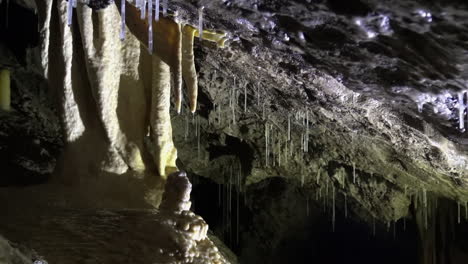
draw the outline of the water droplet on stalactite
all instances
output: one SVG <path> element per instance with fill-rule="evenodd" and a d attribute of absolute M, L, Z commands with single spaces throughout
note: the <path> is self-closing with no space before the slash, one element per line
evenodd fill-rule
<path fill-rule="evenodd" d="M 154 5 L 155 12 L 154 19 L 155 21 L 159 21 L 159 14 L 160 8 L 160 4 L 159 0 L 155 0 L 155 7 Z"/>
<path fill-rule="evenodd" d="M 198 19 L 199 17 L 198 26 L 199 34 L 199 38 L 202 39 L 203 33 L 203 14 L 204 6 L 201 6 L 198 10 Z"/>
<path fill-rule="evenodd" d="M 122 0 L 121 3 L 121 26 L 120 35 L 120 39 L 123 40 L 125 39 L 126 31 L 126 0 Z"/>
<path fill-rule="evenodd" d="M 168 4 L 168 0 L 163 0 L 163 15 L 164 17 L 167 16 Z"/>
<path fill-rule="evenodd" d="M 68 26 L 71 26 L 72 25 L 73 13 L 73 0 L 68 0 L 67 13 L 67 20 Z"/>
<path fill-rule="evenodd" d="M 148 50 L 151 55 L 153 52 L 153 7 L 152 0 L 149 0 L 148 5 Z"/>

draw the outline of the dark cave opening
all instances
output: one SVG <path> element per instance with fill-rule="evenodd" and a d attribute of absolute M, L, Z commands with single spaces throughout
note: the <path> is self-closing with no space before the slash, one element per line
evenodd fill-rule
<path fill-rule="evenodd" d="M 275 178 L 248 188 L 246 193 L 240 193 L 238 199 L 236 191 L 232 191 L 232 214 L 229 213 L 228 205 L 229 185 L 220 185 L 206 178 L 198 176 L 192 176 L 193 187 L 192 198 L 195 212 L 203 217 L 217 236 L 239 257 L 240 263 L 374 263 L 404 263 L 413 264 L 418 262 L 418 235 L 416 225 L 411 221 L 392 223 L 388 226 L 382 223 L 376 223 L 376 230 L 374 235 L 373 226 L 350 217 L 345 218 L 343 210 L 337 206 L 335 228 L 333 232 L 330 206 L 324 210 L 322 202 L 317 202 L 313 199 L 307 200 L 299 187 L 292 190 L 284 179 Z M 285 211 L 291 213 L 290 220 L 282 221 L 284 225 L 280 230 L 275 229 L 275 221 L 268 218 L 277 216 L 280 220 L 284 220 L 281 215 Z M 288 205 L 282 199 L 290 199 L 299 201 L 294 208 L 283 208 Z M 239 228 L 237 224 L 237 198 L 239 202 Z M 239 244 L 235 240 L 239 229 Z M 268 237 L 272 240 L 261 240 Z M 274 207 L 274 211 L 267 211 Z"/>

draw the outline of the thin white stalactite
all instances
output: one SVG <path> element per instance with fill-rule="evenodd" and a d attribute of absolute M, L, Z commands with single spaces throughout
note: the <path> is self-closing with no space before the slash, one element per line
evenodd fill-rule
<path fill-rule="evenodd" d="M 305 152 L 308 152 L 309 148 L 308 146 L 309 140 L 309 118 L 308 109 L 306 109 L 306 129 L 305 140 L 306 138 L 305 145 Z"/>
<path fill-rule="evenodd" d="M 68 0 L 67 11 L 67 22 L 68 26 L 71 26 L 72 25 L 73 15 L 73 0 Z"/>
<path fill-rule="evenodd" d="M 261 87 L 257 86 L 257 105 L 259 108 L 260 104 L 260 88 Z"/>
<path fill-rule="evenodd" d="M 203 35 L 203 16 L 204 6 L 201 6 L 198 10 L 198 26 L 199 34 L 199 38 L 202 39 Z"/>
<path fill-rule="evenodd" d="M 332 230 L 334 233 L 335 229 L 335 222 L 336 218 L 335 211 L 335 189 L 333 183 L 332 186 Z"/>
<path fill-rule="evenodd" d="M 265 167 L 268 167 L 269 161 L 268 163 L 269 151 L 268 147 L 269 141 L 269 133 L 268 129 L 269 129 L 268 123 L 265 123 Z"/>
<path fill-rule="evenodd" d="M 163 16 L 165 17 L 167 16 L 168 6 L 168 0 L 163 0 Z"/>
<path fill-rule="evenodd" d="M 155 13 L 154 17 L 155 21 L 159 21 L 160 4 L 159 0 L 155 0 L 155 5 L 154 7 Z"/>
<path fill-rule="evenodd" d="M 197 114 L 196 118 L 196 122 L 197 138 L 197 157 L 199 161 L 200 159 L 201 154 L 201 150 L 200 143 L 201 133 L 200 128 L 201 130 L 199 115 Z"/>
<path fill-rule="evenodd" d="M 459 92 L 461 93 L 458 93 L 458 102 L 459 120 L 459 128 L 460 130 L 464 130 L 464 125 L 465 121 L 464 120 L 464 116 L 465 106 L 463 98 L 464 96 L 463 92 Z"/>
<path fill-rule="evenodd" d="M 248 112 L 247 111 L 247 85 L 244 85 L 244 113 Z"/>
<path fill-rule="evenodd" d="M 140 13 L 140 17 L 142 20 L 146 18 L 146 10 L 147 0 L 142 0 L 141 2 Z"/>
<path fill-rule="evenodd" d="M 317 172 L 316 181 L 317 185 L 319 185 L 320 179 L 321 168 L 319 168 Z"/>
<path fill-rule="evenodd" d="M 353 184 L 355 184 L 356 180 L 356 175 L 355 162 L 352 162 L 353 170 Z"/>
<path fill-rule="evenodd" d="M 375 216 L 373 218 L 373 235 L 375 238 L 376 233 L 376 229 Z"/>
<path fill-rule="evenodd" d="M 152 0 L 149 0 L 148 5 L 148 50 L 151 55 L 153 52 L 153 5 Z"/>
<path fill-rule="evenodd" d="M 121 0 L 121 24 L 120 39 L 123 41 L 125 39 L 126 31 L 126 0 Z"/>
<path fill-rule="evenodd" d="M 345 209 L 345 218 L 347 218 L 348 214 L 347 198 L 347 195 L 348 194 L 344 193 L 344 197 L 345 207 L 344 205 Z"/>
<path fill-rule="evenodd" d="M 468 220 L 468 203 L 466 200 L 465 203 L 465 220 Z"/>

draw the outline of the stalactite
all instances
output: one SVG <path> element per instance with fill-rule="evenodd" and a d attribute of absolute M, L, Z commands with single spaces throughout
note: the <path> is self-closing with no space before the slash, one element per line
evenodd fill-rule
<path fill-rule="evenodd" d="M 147 0 L 141 0 L 140 11 L 140 17 L 142 20 L 146 18 L 146 14 Z"/>
<path fill-rule="evenodd" d="M 345 218 L 349 217 L 348 216 L 348 210 L 347 199 L 347 195 L 348 194 L 344 193 L 344 199 L 345 207 L 344 205 L 345 211 Z"/>
<path fill-rule="evenodd" d="M 464 125 L 465 121 L 464 120 L 464 116 L 465 106 L 463 98 L 463 92 L 459 92 L 458 95 L 458 103 L 459 121 L 459 128 L 460 130 L 464 130 Z"/>
<path fill-rule="evenodd" d="M 148 5 L 148 50 L 151 55 L 153 52 L 153 7 L 152 0 L 149 0 Z M 123 2 L 125 2 L 124 0 Z"/>
<path fill-rule="evenodd" d="M 194 37 L 196 29 L 190 26 L 185 26 L 182 30 L 182 75 L 188 89 L 190 109 L 193 114 L 196 111 L 198 94 L 198 79 L 195 67 L 194 59 L 193 47 Z M 176 111 L 180 112 L 182 94 L 180 90 L 181 93 L 177 92 L 178 95 L 176 99 Z"/>
<path fill-rule="evenodd" d="M 373 216 L 372 227 L 372 232 L 374 238 L 376 234 L 376 229 L 375 216 Z"/>
<path fill-rule="evenodd" d="M 356 173 L 355 162 L 352 162 L 353 170 L 353 184 L 357 183 L 356 182 Z"/>
<path fill-rule="evenodd" d="M 335 189 L 333 183 L 332 186 L 332 230 L 334 233 L 335 229 L 335 222 L 336 218 L 335 207 Z"/>
<path fill-rule="evenodd" d="M 168 4 L 168 0 L 163 0 L 163 16 L 165 17 L 167 16 Z"/>
<path fill-rule="evenodd" d="M 159 21 L 160 4 L 159 0 L 154 0 L 155 1 L 154 10 L 155 13 L 154 18 L 155 21 Z M 151 0 L 149 0 L 151 1 L 153 0 Z"/>
<path fill-rule="evenodd" d="M 247 113 L 247 85 L 244 85 L 244 113 Z"/>
<path fill-rule="evenodd" d="M 11 84 L 10 77 L 10 70 L 6 69 L 0 69 L 0 110 L 6 111 L 10 111 L 11 109 L 11 93 L 10 82 Z"/>
<path fill-rule="evenodd" d="M 321 168 L 318 168 L 316 178 L 316 182 L 318 186 L 319 184 L 320 178 Z"/>
<path fill-rule="evenodd" d="M 204 6 L 201 6 L 198 10 L 198 21 L 199 19 L 198 23 L 199 37 L 202 38 L 203 38 L 203 16 Z"/>
<path fill-rule="evenodd" d="M 121 11 L 120 9 L 121 15 L 121 24 L 120 39 L 123 41 L 125 39 L 126 29 L 126 1 L 121 1 Z"/>
<path fill-rule="evenodd" d="M 68 26 L 71 26 L 72 25 L 73 17 L 73 0 L 68 0 L 67 9 L 67 22 Z"/>

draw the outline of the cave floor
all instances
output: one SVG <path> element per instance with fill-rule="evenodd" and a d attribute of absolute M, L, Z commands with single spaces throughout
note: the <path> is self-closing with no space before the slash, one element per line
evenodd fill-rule
<path fill-rule="evenodd" d="M 41 256 L 50 263 L 152 263 L 157 260 L 159 252 L 155 249 L 163 242 L 155 232 L 159 227 L 160 218 L 157 210 L 144 208 L 134 209 L 101 209 L 74 202 L 79 200 L 74 198 L 65 191 L 53 191 L 59 189 L 52 186 L 43 185 L 23 188 L 0 188 L 0 201 L 6 201 L 1 204 L 0 233 L 11 241 L 35 250 Z"/>

